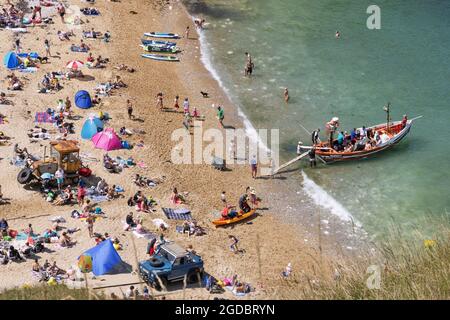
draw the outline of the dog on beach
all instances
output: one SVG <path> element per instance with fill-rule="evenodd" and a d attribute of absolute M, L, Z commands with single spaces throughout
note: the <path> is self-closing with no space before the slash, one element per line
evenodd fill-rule
<path fill-rule="evenodd" d="M 201 95 L 202 93 L 203 98 L 208 98 L 209 96 L 210 95 L 206 92 L 200 91 Z"/>

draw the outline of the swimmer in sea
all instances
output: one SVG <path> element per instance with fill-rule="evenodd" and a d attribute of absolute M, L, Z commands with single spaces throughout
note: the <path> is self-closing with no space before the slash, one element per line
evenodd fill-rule
<path fill-rule="evenodd" d="M 338 31 L 336 31 L 335 36 L 336 39 L 339 39 L 340 37 L 340 32 Z"/>
<path fill-rule="evenodd" d="M 284 99 L 287 104 L 289 100 L 289 95 L 288 88 L 285 88 L 284 93 Z"/>

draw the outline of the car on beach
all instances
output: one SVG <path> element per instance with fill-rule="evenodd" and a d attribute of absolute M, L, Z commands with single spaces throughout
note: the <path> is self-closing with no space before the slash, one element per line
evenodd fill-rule
<path fill-rule="evenodd" d="M 186 250 L 175 243 L 163 243 L 160 247 L 150 259 L 143 261 L 139 263 L 139 273 L 144 281 L 156 289 L 160 290 L 162 286 L 166 287 L 168 283 L 179 281 L 184 281 L 185 278 L 188 283 L 194 283 L 202 280 L 204 270 L 202 257 Z"/>

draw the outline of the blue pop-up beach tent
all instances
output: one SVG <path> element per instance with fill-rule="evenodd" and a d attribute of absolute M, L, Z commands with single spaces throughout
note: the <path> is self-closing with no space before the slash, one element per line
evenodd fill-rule
<path fill-rule="evenodd" d="M 90 95 L 87 91 L 83 90 L 79 91 L 78 91 L 75 96 L 75 102 L 76 106 L 83 109 L 87 109 L 92 107 L 92 101 Z"/>
<path fill-rule="evenodd" d="M 91 271 L 97 276 L 105 274 L 109 272 L 123 263 L 123 262 L 119 255 L 113 246 L 112 241 L 108 239 L 108 240 L 103 241 L 94 247 L 88 250 L 82 254 L 79 258 L 79 263 L 83 264 L 81 269 L 85 271 Z"/>
<path fill-rule="evenodd" d="M 81 137 L 84 139 L 90 140 L 94 135 L 103 130 L 104 125 L 102 121 L 99 118 L 95 117 L 90 117 L 90 118 L 86 120 L 82 128 L 81 133 Z"/>
<path fill-rule="evenodd" d="M 4 57 L 3 62 L 5 66 L 9 69 L 13 69 L 18 67 L 20 63 L 20 62 L 15 52 L 13 52 L 9 51 Z"/>

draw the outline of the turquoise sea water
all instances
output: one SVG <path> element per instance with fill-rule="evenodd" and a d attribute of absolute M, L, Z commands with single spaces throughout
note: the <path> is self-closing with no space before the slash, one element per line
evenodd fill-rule
<path fill-rule="evenodd" d="M 357 219 L 370 234 L 381 234 L 392 220 L 406 230 L 416 225 L 427 234 L 434 229 L 433 221 L 424 221 L 425 216 L 435 218 L 450 211 L 450 156 L 448 139 L 450 134 L 450 1 L 440 0 L 421 1 L 417 0 L 374 1 L 356 0 L 208 0 L 203 2 L 187 0 L 192 15 L 204 17 L 209 23 L 208 28 L 203 34 L 208 43 L 210 58 L 225 87 L 255 128 L 279 128 L 281 157 L 285 160 L 294 157 L 297 141 L 310 142 L 309 137 L 299 124 L 311 130 L 320 127 L 333 116 L 339 116 L 342 129 L 347 130 L 357 126 L 378 124 L 385 121 L 384 104 L 391 102 L 393 119 L 398 120 L 406 112 L 410 118 L 420 115 L 425 116 L 415 123 L 408 137 L 394 148 L 371 159 L 351 163 L 323 166 L 311 171 L 303 164 L 306 175 L 329 194 Z M 367 6 L 377 4 L 381 10 L 381 30 L 370 30 L 366 28 Z M 244 51 L 252 53 L 256 68 L 251 79 L 243 78 Z M 291 101 L 287 106 L 283 100 L 283 87 L 289 87 Z M 341 39 L 334 38 L 335 30 L 341 31 Z"/>

